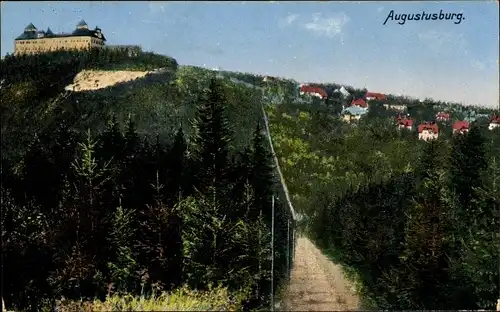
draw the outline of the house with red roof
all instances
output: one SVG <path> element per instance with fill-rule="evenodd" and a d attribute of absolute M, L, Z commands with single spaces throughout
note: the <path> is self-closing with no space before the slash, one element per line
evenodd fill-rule
<path fill-rule="evenodd" d="M 464 121 L 457 121 L 453 124 L 452 128 L 453 130 L 453 134 L 463 134 L 469 131 L 469 129 L 470 125 L 468 121 L 462 120 Z"/>
<path fill-rule="evenodd" d="M 397 119 L 397 123 L 398 129 L 405 129 L 412 130 L 413 124 L 413 120 L 409 118 L 405 117 L 403 117 L 400 115 L 398 115 Z"/>
<path fill-rule="evenodd" d="M 495 113 L 494 113 L 490 120 L 490 123 L 488 129 L 491 130 L 495 129 L 500 127 L 500 115 L 498 115 Z"/>
<path fill-rule="evenodd" d="M 430 140 L 437 139 L 439 135 L 439 129 L 437 124 L 433 122 L 425 122 L 425 123 L 418 125 L 418 138 L 421 140 L 429 141 Z"/>
<path fill-rule="evenodd" d="M 440 112 L 436 114 L 436 121 L 449 121 L 450 119 L 450 114 L 448 113 L 442 112 Z"/>
<path fill-rule="evenodd" d="M 304 95 L 307 94 L 318 97 L 321 99 L 327 99 L 328 97 L 328 95 L 325 90 L 319 87 L 311 86 L 312 85 L 303 84 L 305 85 L 300 85 L 299 89 L 300 95 Z"/>
<path fill-rule="evenodd" d="M 351 106 L 356 106 L 364 108 L 367 108 L 368 106 L 368 105 L 364 99 L 360 98 L 360 99 L 353 100 L 351 103 Z"/>
<path fill-rule="evenodd" d="M 366 92 L 365 97 L 366 100 L 368 101 L 372 100 L 385 101 L 387 100 L 385 95 L 381 93 L 370 92 Z"/>

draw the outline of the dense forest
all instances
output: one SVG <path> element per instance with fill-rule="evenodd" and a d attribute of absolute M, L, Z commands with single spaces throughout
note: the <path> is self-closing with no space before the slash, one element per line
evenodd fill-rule
<path fill-rule="evenodd" d="M 271 283 L 271 259 L 274 258 L 274 289 L 280 285 L 289 268 L 287 227 L 291 216 L 278 196 L 274 202 L 275 228 L 274 254 L 270 247 L 272 195 L 279 194 L 267 141 L 263 133 L 263 121 L 258 97 L 252 91 L 223 79 L 216 79 L 212 73 L 187 67 L 176 71 L 171 80 L 125 92 L 111 88 L 101 91 L 74 93 L 56 102 L 76 64 L 78 68 L 111 66 L 108 53 L 94 53 L 90 61 L 80 55 L 63 52 L 48 55 L 21 58 L 7 57 L 1 66 L 7 77 L 2 86 L 2 152 L 1 174 L 3 282 L 2 295 L 9 309 L 36 311 L 43 307 L 50 310 L 60 300 L 104 298 L 114 294 L 144 295 L 186 287 L 199 291 L 212 289 L 218 286 L 228 288 L 231 300 L 210 309 L 249 308 L 268 306 Z M 165 57 L 139 56 L 134 59 L 124 55 L 122 61 L 154 68 L 177 63 Z M 38 68 L 45 73 L 39 76 L 28 74 Z"/>
<path fill-rule="evenodd" d="M 381 309 L 492 309 L 500 291 L 500 191 L 500 129 L 488 131 L 485 118 L 473 122 L 467 135 L 452 135 L 450 123 L 440 123 L 440 138 L 434 142 L 419 141 L 415 132 L 396 129 L 393 118 L 398 112 L 386 109 L 383 102 L 371 101 L 368 113 L 357 123 L 345 124 L 338 116 L 344 106 L 367 91 L 348 87 L 349 98 L 333 92 L 340 84 L 321 84 L 330 93 L 327 101 L 300 98 L 295 80 L 278 78 L 265 83 L 262 76 L 247 73 L 217 72 L 190 66 L 178 66 L 174 59 L 145 52 L 132 57 L 125 53 L 96 50 L 86 54 L 65 51 L 30 57 L 7 57 L 1 62 L 2 83 L 1 94 L 2 148 L 1 171 L 3 282 L 2 294 L 9 308 L 28 311 L 54 307 L 62 299 L 106 299 L 113 294 L 150 295 L 157 291 L 212 290 L 219 286 L 228 290 L 228 298 L 215 310 L 269 308 L 272 283 L 274 292 L 286 279 L 291 259 L 288 227 L 292 219 L 276 174 L 263 126 L 262 106 L 268 116 L 273 145 L 295 208 L 304 217 L 297 226 L 333 259 L 342 265 L 361 286 L 360 292 L 370 307 Z M 96 91 L 70 92 L 63 91 L 81 69 L 122 69 L 151 70 L 165 67 L 169 73 L 163 81 L 112 87 Z M 387 95 L 388 104 L 404 104 L 417 123 L 434 118 L 437 111 L 450 110 L 454 121 L 479 113 L 491 115 L 494 111 L 429 100 L 421 101 Z M 273 201 L 275 209 L 274 251 L 270 247 Z"/>
<path fill-rule="evenodd" d="M 369 305 L 382 309 L 494 309 L 499 292 L 500 234 L 500 140 L 499 129 L 490 132 L 481 120 L 473 124 L 469 134 L 451 136 L 451 130 L 436 141 L 426 142 L 417 140 L 416 134 L 406 130 L 396 131 L 394 121 L 373 112 L 377 106 L 370 106 L 371 111 L 356 125 L 345 124 L 334 115 L 329 107 L 286 104 L 267 107 L 275 148 L 296 209 L 308 217 L 301 225 L 323 250 L 349 270 L 352 276 L 361 282 L 363 294 Z M 424 114 L 435 116 L 430 104 L 431 110 L 420 109 Z M 441 124 L 444 133 L 449 125 Z"/>

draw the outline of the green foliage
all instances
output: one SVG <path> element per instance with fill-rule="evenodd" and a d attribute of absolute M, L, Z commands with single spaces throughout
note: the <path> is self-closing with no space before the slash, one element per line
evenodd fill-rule
<path fill-rule="evenodd" d="M 116 295 L 106 297 L 106 301 L 96 300 L 91 302 L 85 301 L 70 301 L 68 300 L 59 302 L 59 310 L 65 312 L 72 312 L 83 311 L 87 312 L 94 311 L 189 311 L 240 311 L 243 307 L 239 302 L 248 295 L 244 292 L 232 293 L 228 292 L 226 288 L 218 287 L 205 292 L 189 290 L 186 286 L 169 293 L 164 292 L 148 297 L 143 296 L 139 297 L 133 297 L 129 295 L 124 296 Z"/>
<path fill-rule="evenodd" d="M 266 307 L 269 303 L 271 259 L 275 258 L 274 286 L 279 287 L 288 267 L 285 258 L 288 243 L 286 232 L 289 216 L 282 201 L 276 200 L 275 252 L 270 251 L 270 199 L 276 188 L 267 143 L 255 124 L 261 117 L 261 92 L 225 78 L 214 78 L 214 74 L 197 68 L 181 67 L 177 73 L 169 71 L 156 80 L 130 86 L 118 86 L 90 92 L 48 94 L 46 98 L 30 93 L 30 81 L 25 86 L 15 74 L 1 96 L 11 101 L 2 112 L 2 120 L 8 123 L 2 134 L 2 143 L 7 152 L 2 154 L 2 207 L 2 220 L 6 233 L 4 265 L 12 270 L 4 276 L 4 294 L 8 308 L 31 311 L 43 305 L 54 308 L 62 297 L 70 305 L 79 300 L 88 302 L 73 308 L 79 309 L 93 301 L 102 303 L 99 307 L 118 309 L 125 304 L 115 293 L 149 298 L 156 289 L 172 291 L 186 284 L 208 290 L 214 284 L 229 289 L 232 298 L 231 305 L 217 306 L 222 309 Z M 79 62 L 75 55 L 62 53 L 60 62 Z M 19 85 L 30 97 L 15 97 Z M 62 87 L 66 84 L 54 70 L 54 78 Z M 42 221 L 32 224 L 27 222 L 38 215 Z M 66 69 L 56 63 L 54 67 L 64 74 Z M 192 301 L 201 308 L 208 308 L 202 302 Z M 235 124 L 239 128 L 235 134 L 230 130 Z M 21 61 L 12 59 L 11 67 Z"/>
<path fill-rule="evenodd" d="M 393 122 L 384 115 L 384 109 L 378 102 L 373 106 L 370 113 L 354 126 L 342 123 L 328 108 L 290 104 L 266 107 L 276 152 L 296 209 L 306 215 L 305 230 L 318 244 L 336 260 L 355 272 L 361 283 L 361 291 L 367 301 L 380 309 L 493 309 L 498 291 L 498 224 L 498 184 L 493 177 L 498 176 L 498 138 L 493 131 L 481 130 L 476 124 L 467 135 L 444 135 L 434 142 L 417 141 L 414 135 L 396 131 Z M 407 101 L 411 116 L 421 120 L 432 120 L 437 110 L 444 109 L 431 101 L 422 103 Z M 387 100 L 394 104 L 402 104 L 391 97 Z"/>
<path fill-rule="evenodd" d="M 110 271 L 110 276 L 116 285 L 115 290 L 119 292 L 128 291 L 128 286 L 137 268 L 137 263 L 132 252 L 131 243 L 134 236 L 134 230 L 132 225 L 134 210 L 126 210 L 119 206 L 116 211 L 112 223 L 111 232 L 109 238 L 109 242 L 114 250 L 116 250 L 116 261 L 107 263 Z"/>

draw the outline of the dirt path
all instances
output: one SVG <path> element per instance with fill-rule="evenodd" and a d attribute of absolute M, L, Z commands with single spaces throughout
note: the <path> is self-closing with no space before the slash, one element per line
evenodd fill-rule
<path fill-rule="evenodd" d="M 359 307 L 359 298 L 348 281 L 345 280 L 340 266 L 334 264 L 326 258 L 316 246 L 308 239 L 304 237 L 299 237 L 297 241 L 294 264 L 292 271 L 289 285 L 283 301 L 283 311 L 322 311 L 357 310 Z"/>

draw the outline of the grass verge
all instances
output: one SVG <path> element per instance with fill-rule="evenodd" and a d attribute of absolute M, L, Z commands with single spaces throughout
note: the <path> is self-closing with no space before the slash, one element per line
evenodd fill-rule
<path fill-rule="evenodd" d="M 121 295 L 115 295 L 109 296 L 103 301 L 96 299 L 92 301 L 78 300 L 62 300 L 57 303 L 59 312 L 70 312 L 111 311 L 238 311 L 242 310 L 241 303 L 246 294 L 240 293 L 230 294 L 226 288 L 218 287 L 206 292 L 189 290 L 186 286 L 169 293 L 163 292 L 159 294 L 154 294 L 148 297 L 143 296 Z"/>

